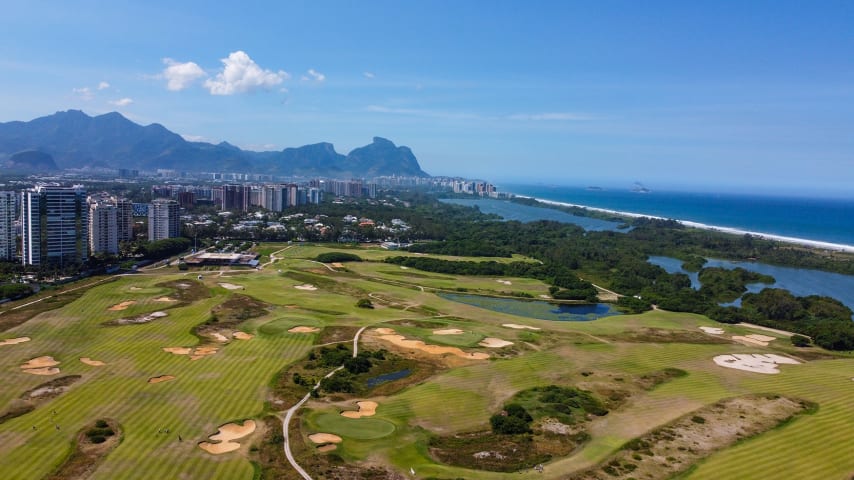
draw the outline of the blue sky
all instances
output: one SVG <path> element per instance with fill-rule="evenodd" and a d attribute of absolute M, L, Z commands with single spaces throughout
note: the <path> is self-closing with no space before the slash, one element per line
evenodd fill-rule
<path fill-rule="evenodd" d="M 189 138 L 217 142 L 225 140 L 245 148 L 272 150 L 329 140 L 343 153 L 381 136 L 411 147 L 428 173 L 487 178 L 500 182 L 541 181 L 550 183 L 628 185 L 637 180 L 651 187 L 821 192 L 854 195 L 854 2 L 611 2 L 432 1 L 414 2 L 252 2 L 245 6 L 186 1 L 76 2 L 7 2 L 0 9 L 0 121 L 27 120 L 73 107 L 94 115 L 115 110 L 142 124 L 157 122 Z"/>

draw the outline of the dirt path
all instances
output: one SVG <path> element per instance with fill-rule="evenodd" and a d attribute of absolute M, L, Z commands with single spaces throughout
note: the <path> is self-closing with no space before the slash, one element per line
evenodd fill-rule
<path fill-rule="evenodd" d="M 311 393 L 309 392 L 296 404 L 288 410 L 283 421 L 283 446 L 286 457 L 291 465 L 304 480 L 312 480 L 312 477 L 298 464 L 294 458 L 290 448 L 289 433 L 289 425 L 292 418 L 296 412 L 310 397 Z M 360 336 L 367 327 L 366 326 L 359 329 L 356 333 L 353 339 L 353 359 L 358 355 L 358 341 Z M 342 364 L 322 378 L 328 378 L 344 368 Z M 318 389 L 320 385 L 320 381 L 311 389 L 314 390 Z"/>

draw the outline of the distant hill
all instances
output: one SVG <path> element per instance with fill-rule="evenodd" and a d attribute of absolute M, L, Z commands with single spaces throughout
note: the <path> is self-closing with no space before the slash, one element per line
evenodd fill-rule
<path fill-rule="evenodd" d="M 12 154 L 5 166 L 7 169 L 16 172 L 45 172 L 59 170 L 52 156 L 43 152 L 30 150 Z"/>
<path fill-rule="evenodd" d="M 427 176 L 408 147 L 397 147 L 390 141 L 376 136 L 370 145 L 355 149 L 346 156 L 336 152 L 332 143 L 321 143 L 276 151 L 260 152 L 246 151 L 225 142 L 216 145 L 203 142 L 190 142 L 158 124 L 144 126 L 134 123 L 117 112 L 91 117 L 79 110 L 68 110 L 26 122 L 16 121 L 0 124 L 0 160 L 12 165 L 14 155 L 28 154 L 13 161 L 17 171 L 36 172 L 52 169 L 85 168 L 133 168 L 152 170 L 161 168 L 185 171 L 256 172 L 283 175 L 323 176 L 344 178 L 386 175 Z M 43 157 L 35 158 L 37 152 L 51 157 L 49 162 Z"/>

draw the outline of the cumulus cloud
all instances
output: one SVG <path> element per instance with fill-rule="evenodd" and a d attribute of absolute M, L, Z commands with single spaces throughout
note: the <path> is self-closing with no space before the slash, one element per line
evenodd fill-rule
<path fill-rule="evenodd" d="M 185 134 L 181 134 L 181 136 L 184 140 L 192 142 L 204 142 L 209 140 L 205 137 L 200 135 Z"/>
<path fill-rule="evenodd" d="M 112 105 L 120 107 L 124 107 L 129 105 L 133 103 L 133 99 L 127 97 L 116 100 L 108 102 Z"/>
<path fill-rule="evenodd" d="M 375 74 L 371 72 L 366 71 L 362 73 L 365 78 L 371 79 L 375 78 Z"/>
<path fill-rule="evenodd" d="M 98 85 L 97 89 L 100 90 L 104 90 L 110 88 L 111 85 L 109 83 L 105 81 L 101 81 Z"/>
<path fill-rule="evenodd" d="M 89 87 L 82 87 L 80 88 L 72 88 L 72 92 L 82 99 L 86 101 L 92 100 L 94 98 L 94 94 Z"/>
<path fill-rule="evenodd" d="M 222 71 L 213 78 L 205 81 L 204 85 L 212 95 L 230 95 L 261 90 L 266 90 L 280 84 L 291 76 L 287 73 L 281 70 L 274 72 L 270 70 L 263 69 L 256 63 L 243 51 L 231 52 L 227 58 L 221 60 L 224 66 Z"/>
<path fill-rule="evenodd" d="M 166 66 L 162 73 L 162 77 L 167 80 L 167 89 L 173 91 L 178 91 L 186 89 L 190 86 L 197 80 L 203 77 L 207 76 L 203 69 L 193 62 L 180 63 L 170 58 L 164 58 L 163 62 Z"/>
<path fill-rule="evenodd" d="M 307 72 L 307 75 L 303 75 L 300 80 L 307 81 L 314 81 L 318 83 L 321 83 L 325 81 L 326 77 L 325 75 L 313 69 L 309 69 Z"/>

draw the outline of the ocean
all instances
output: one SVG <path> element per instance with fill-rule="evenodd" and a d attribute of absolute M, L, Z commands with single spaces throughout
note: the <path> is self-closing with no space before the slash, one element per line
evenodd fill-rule
<path fill-rule="evenodd" d="M 834 199 L 727 194 L 674 192 L 654 190 L 648 193 L 638 193 L 625 189 L 590 189 L 583 187 L 501 184 L 500 191 L 553 201 L 701 223 L 707 225 L 845 245 L 854 245 L 854 190 L 850 199 Z"/>

